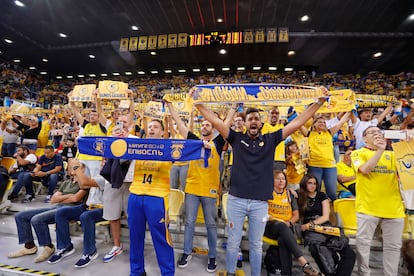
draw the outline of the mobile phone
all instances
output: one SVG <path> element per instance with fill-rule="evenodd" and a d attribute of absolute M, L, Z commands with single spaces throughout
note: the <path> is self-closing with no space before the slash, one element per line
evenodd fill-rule
<path fill-rule="evenodd" d="M 405 140 L 406 138 L 406 131 L 402 130 L 385 130 L 384 133 L 384 138 L 388 139 L 397 140 Z"/>
<path fill-rule="evenodd" d="M 123 125 L 123 122 L 121 121 L 116 121 L 116 125 L 117 127 L 121 127 L 122 129 Z"/>

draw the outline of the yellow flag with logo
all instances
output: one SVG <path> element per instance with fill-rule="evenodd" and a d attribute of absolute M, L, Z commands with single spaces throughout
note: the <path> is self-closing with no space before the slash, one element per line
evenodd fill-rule
<path fill-rule="evenodd" d="M 409 190 L 414 189 L 414 140 L 409 141 L 411 142 L 404 141 L 393 143 L 392 146 L 395 156 L 399 178 L 401 182 L 403 190 Z"/>

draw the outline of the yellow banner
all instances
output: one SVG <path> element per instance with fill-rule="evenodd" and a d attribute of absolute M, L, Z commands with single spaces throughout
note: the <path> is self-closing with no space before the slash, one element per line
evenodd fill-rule
<path fill-rule="evenodd" d="M 146 36 L 141 36 L 139 37 L 138 50 L 146 50 L 147 48 L 147 43 L 148 37 Z"/>
<path fill-rule="evenodd" d="M 414 189 L 414 140 L 409 141 L 411 142 L 403 141 L 395 143 L 392 143 L 392 147 L 394 151 L 397 167 L 399 178 L 401 182 L 403 190 L 410 190 Z"/>
<path fill-rule="evenodd" d="M 163 49 L 167 48 L 167 35 L 165 34 L 163 35 L 158 35 L 158 49 Z"/>
<path fill-rule="evenodd" d="M 127 52 L 128 50 L 129 38 L 121 38 L 120 41 L 120 49 L 118 49 L 122 52 Z"/>
<path fill-rule="evenodd" d="M 362 94 L 355 94 L 356 99 L 359 108 L 365 108 L 382 107 L 386 107 L 390 104 L 394 104 L 397 105 L 401 103 L 393 96 L 380 95 Z"/>
<path fill-rule="evenodd" d="M 257 29 L 255 32 L 255 42 L 258 43 L 263 43 L 265 42 L 265 38 L 264 29 Z"/>
<path fill-rule="evenodd" d="M 287 28 L 279 28 L 279 42 L 289 42 L 289 29 Z"/>
<path fill-rule="evenodd" d="M 156 49 L 157 45 L 157 36 L 155 35 L 151 35 L 153 36 L 149 36 L 148 39 L 148 47 L 147 45 L 148 50 L 152 50 Z"/>
<path fill-rule="evenodd" d="M 178 47 L 187 47 L 188 43 L 188 34 L 186 33 L 179 33 L 178 36 Z"/>
<path fill-rule="evenodd" d="M 99 81 L 98 87 L 99 89 L 98 98 L 103 99 L 124 99 L 128 98 L 128 92 L 126 91 L 128 88 L 128 84 L 126 83 L 115 81 L 106 80 L 104 81 Z"/>
<path fill-rule="evenodd" d="M 71 96 L 69 97 L 69 101 L 72 102 L 89 102 L 93 101 L 93 93 L 96 88 L 96 84 L 86 84 L 82 85 L 75 85 L 72 92 Z"/>
<path fill-rule="evenodd" d="M 275 28 L 269 28 L 268 30 L 267 28 L 267 33 L 266 42 L 269 43 L 273 43 L 277 42 L 277 33 Z"/>
<path fill-rule="evenodd" d="M 249 44 L 254 42 L 253 34 L 253 30 L 249 29 L 247 29 L 246 31 L 245 29 L 244 36 L 244 43 Z"/>
<path fill-rule="evenodd" d="M 168 37 L 168 48 L 177 48 L 177 34 L 169 34 Z"/>
<path fill-rule="evenodd" d="M 145 117 L 161 120 L 163 119 L 164 115 L 162 104 L 161 102 L 150 101 L 150 102 L 145 105 L 144 114 Z"/>
<path fill-rule="evenodd" d="M 129 51 L 137 51 L 138 43 L 138 37 L 130 37 L 129 44 Z"/>

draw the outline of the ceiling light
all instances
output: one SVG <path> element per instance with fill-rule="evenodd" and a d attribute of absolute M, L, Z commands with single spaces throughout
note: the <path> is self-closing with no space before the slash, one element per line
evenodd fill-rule
<path fill-rule="evenodd" d="M 214 72 L 215 70 L 215 68 L 207 68 L 207 71 L 210 72 Z"/>
<path fill-rule="evenodd" d="M 220 49 L 219 52 L 219 53 L 223 55 L 227 53 L 228 52 L 224 49 Z"/>
<path fill-rule="evenodd" d="M 288 56 L 292 56 L 296 54 L 296 52 L 292 50 L 291 50 L 289 51 L 288 52 Z"/>
<path fill-rule="evenodd" d="M 410 20 L 414 20 L 414 13 L 410 15 L 409 15 L 408 19 Z"/>
<path fill-rule="evenodd" d="M 179 69 L 178 72 L 181 73 L 185 73 L 187 71 L 184 69 Z"/>
<path fill-rule="evenodd" d="M 44 58 L 41 60 L 44 62 L 48 62 L 48 59 Z"/>
<path fill-rule="evenodd" d="M 86 76 L 82 74 L 78 74 L 77 77 L 82 78 Z"/>
<path fill-rule="evenodd" d="M 255 70 L 259 70 L 262 68 L 259 66 L 255 66 L 251 69 Z"/>
<path fill-rule="evenodd" d="M 89 74 L 89 77 L 96 77 L 96 74 Z"/>
<path fill-rule="evenodd" d="M 13 43 L 13 41 L 9 39 L 5 38 L 7 39 L 4 39 L 5 42 L 9 44 Z"/>
<path fill-rule="evenodd" d="M 20 59 L 14 59 L 13 62 L 18 63 L 22 62 L 21 61 Z"/>
<path fill-rule="evenodd" d="M 62 76 L 56 76 L 56 79 L 62 79 Z"/>
<path fill-rule="evenodd" d="M 377 53 L 373 54 L 373 57 L 377 58 L 382 56 L 382 52 L 375 52 Z"/>
<path fill-rule="evenodd" d="M 300 19 L 300 21 L 305 22 L 309 20 L 310 19 L 308 15 L 303 15 Z"/>
<path fill-rule="evenodd" d="M 276 71 L 277 69 L 277 67 L 273 66 L 269 66 L 268 69 L 270 71 Z"/>
<path fill-rule="evenodd" d="M 115 76 L 119 76 L 121 74 L 117 72 L 113 72 L 112 75 Z"/>
<path fill-rule="evenodd" d="M 66 78 L 71 79 L 74 77 L 71 75 L 67 75 Z"/>
<path fill-rule="evenodd" d="M 289 72 L 293 71 L 293 68 L 291 67 L 286 67 L 284 70 L 284 71 Z"/>
<path fill-rule="evenodd" d="M 20 1 L 16 0 L 14 2 L 16 6 L 23 7 L 26 5 Z"/>
<path fill-rule="evenodd" d="M 223 19 L 222 18 L 218 18 L 217 21 L 218 23 L 222 23 L 223 21 Z"/>
<path fill-rule="evenodd" d="M 198 68 L 193 68 L 192 71 L 195 72 L 199 72 L 202 71 Z"/>
<path fill-rule="evenodd" d="M 35 70 L 37 68 L 34 66 L 30 66 L 29 69 L 31 70 Z"/>
<path fill-rule="evenodd" d="M 157 54 L 155 51 L 151 51 L 150 53 L 153 57 L 154 56 Z"/>
<path fill-rule="evenodd" d="M 59 36 L 62 38 L 66 38 L 67 36 L 67 35 L 63 33 L 59 33 Z"/>
<path fill-rule="evenodd" d="M 144 75 L 146 73 L 143 71 L 138 71 L 137 73 L 140 75 Z"/>
<path fill-rule="evenodd" d="M 157 70 L 153 70 L 149 72 L 151 72 L 151 74 L 158 74 L 158 71 Z"/>
<path fill-rule="evenodd" d="M 132 25 L 131 28 L 133 31 L 138 31 L 139 29 L 139 27 L 135 25 Z"/>
<path fill-rule="evenodd" d="M 2 54 L 2 51 L 0 51 L 0 54 Z"/>
<path fill-rule="evenodd" d="M 231 69 L 228 67 L 224 67 L 223 66 L 222 71 L 229 71 Z"/>
<path fill-rule="evenodd" d="M 244 71 L 245 69 L 245 67 L 237 67 L 237 71 Z"/>
<path fill-rule="evenodd" d="M 107 77 L 109 75 L 105 73 L 102 73 L 101 76 L 103 77 Z"/>
<path fill-rule="evenodd" d="M 44 71 L 43 71 L 39 73 L 42 75 L 46 75 L 48 73 Z"/>
<path fill-rule="evenodd" d="M 91 59 L 95 59 L 95 55 L 91 54 L 89 54 L 89 58 Z"/>
<path fill-rule="evenodd" d="M 173 72 L 171 71 L 173 70 L 166 69 L 168 70 L 164 70 L 164 72 L 168 74 Z"/>
<path fill-rule="evenodd" d="M 132 72 L 126 71 L 128 72 L 123 73 L 126 75 L 132 75 Z"/>

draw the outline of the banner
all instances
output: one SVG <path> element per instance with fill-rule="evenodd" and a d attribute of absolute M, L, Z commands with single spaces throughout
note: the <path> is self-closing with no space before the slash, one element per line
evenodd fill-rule
<path fill-rule="evenodd" d="M 161 102 L 150 101 L 150 102 L 145 105 L 144 114 L 145 117 L 161 120 L 162 120 L 164 116 L 163 107 Z"/>
<path fill-rule="evenodd" d="M 157 47 L 157 36 L 155 35 L 153 35 L 148 37 L 148 44 L 147 49 L 150 50 L 155 50 Z"/>
<path fill-rule="evenodd" d="M 138 37 L 131 37 L 129 41 L 129 51 L 137 51 L 138 43 Z"/>
<path fill-rule="evenodd" d="M 140 36 L 139 39 L 138 50 L 146 50 L 147 48 L 147 43 L 148 37 L 146 36 Z"/>
<path fill-rule="evenodd" d="M 158 49 L 163 49 L 167 48 L 167 35 L 165 34 L 163 35 L 158 35 Z"/>
<path fill-rule="evenodd" d="M 188 34 L 186 33 L 179 33 L 178 36 L 178 47 L 187 47 L 188 41 Z"/>
<path fill-rule="evenodd" d="M 99 81 L 98 87 L 99 89 L 98 98 L 103 99 L 124 99 L 128 98 L 128 93 L 126 90 L 128 89 L 128 85 L 127 83 L 115 81 L 106 80 L 104 81 Z"/>
<path fill-rule="evenodd" d="M 120 52 L 127 52 L 128 50 L 129 38 L 121 38 L 120 41 Z"/>
<path fill-rule="evenodd" d="M 255 43 L 264 43 L 265 41 L 265 36 L 264 29 L 256 29 L 255 34 Z"/>
<path fill-rule="evenodd" d="M 279 42 L 289 42 L 289 36 L 288 32 L 289 34 L 288 28 L 279 28 Z"/>
<path fill-rule="evenodd" d="M 359 108 L 367 108 L 382 107 L 386 107 L 390 104 L 394 104 L 397 105 L 401 103 L 393 96 L 380 95 L 364 94 L 355 94 L 357 103 Z"/>
<path fill-rule="evenodd" d="M 317 112 L 318 114 L 322 113 L 343 112 L 354 110 L 356 102 L 355 95 L 353 91 L 349 89 L 343 89 L 341 90 L 337 90 L 329 91 L 330 95 L 329 102 L 325 102 L 318 110 Z M 299 106 L 291 105 L 295 106 L 295 110 L 300 113 L 306 108 L 303 106 Z"/>
<path fill-rule="evenodd" d="M 169 34 L 168 37 L 168 48 L 177 48 L 177 34 Z"/>
<path fill-rule="evenodd" d="M 303 105 L 307 105 L 314 102 L 318 98 L 324 96 L 322 90 L 315 87 L 278 84 L 211 84 L 209 85 L 198 85 L 194 87 L 195 90 L 192 98 L 193 98 L 195 104 L 200 103 L 255 103 L 265 105 L 268 103 L 276 103 L 281 106 Z M 177 101 L 170 95 L 165 95 L 164 100 L 172 102 Z"/>
<path fill-rule="evenodd" d="M 249 29 L 246 29 L 244 32 L 244 42 L 245 44 L 249 44 L 254 42 L 253 35 L 253 30 Z"/>
<path fill-rule="evenodd" d="M 411 142 L 403 141 L 395 143 L 392 143 L 392 147 L 394 151 L 399 177 L 403 190 L 410 190 L 414 189 L 414 140 L 409 141 Z"/>
<path fill-rule="evenodd" d="M 93 93 L 96 89 L 96 85 L 94 84 L 86 84 L 82 85 L 75 85 L 72 92 L 70 97 L 69 98 L 69 102 L 89 102 L 93 101 Z"/>
<path fill-rule="evenodd" d="M 174 108 L 177 112 L 180 117 L 183 118 L 188 119 L 190 116 L 192 109 L 193 105 L 192 104 L 192 100 L 188 95 L 188 93 L 165 93 L 165 95 L 169 94 L 168 98 L 171 98 L 175 99 L 172 102 Z"/>
<path fill-rule="evenodd" d="M 129 138 L 123 138 L 102 136 L 100 137 L 81 137 L 77 140 L 80 153 L 108 158 L 120 159 L 139 160 L 177 161 L 187 161 L 206 158 L 208 160 L 209 152 L 203 148 L 203 142 L 199 140 L 169 139 L 151 139 Z"/>
<path fill-rule="evenodd" d="M 277 37 L 276 28 L 269 28 L 267 29 L 267 33 L 266 42 L 269 43 L 276 43 L 277 41 Z"/>

